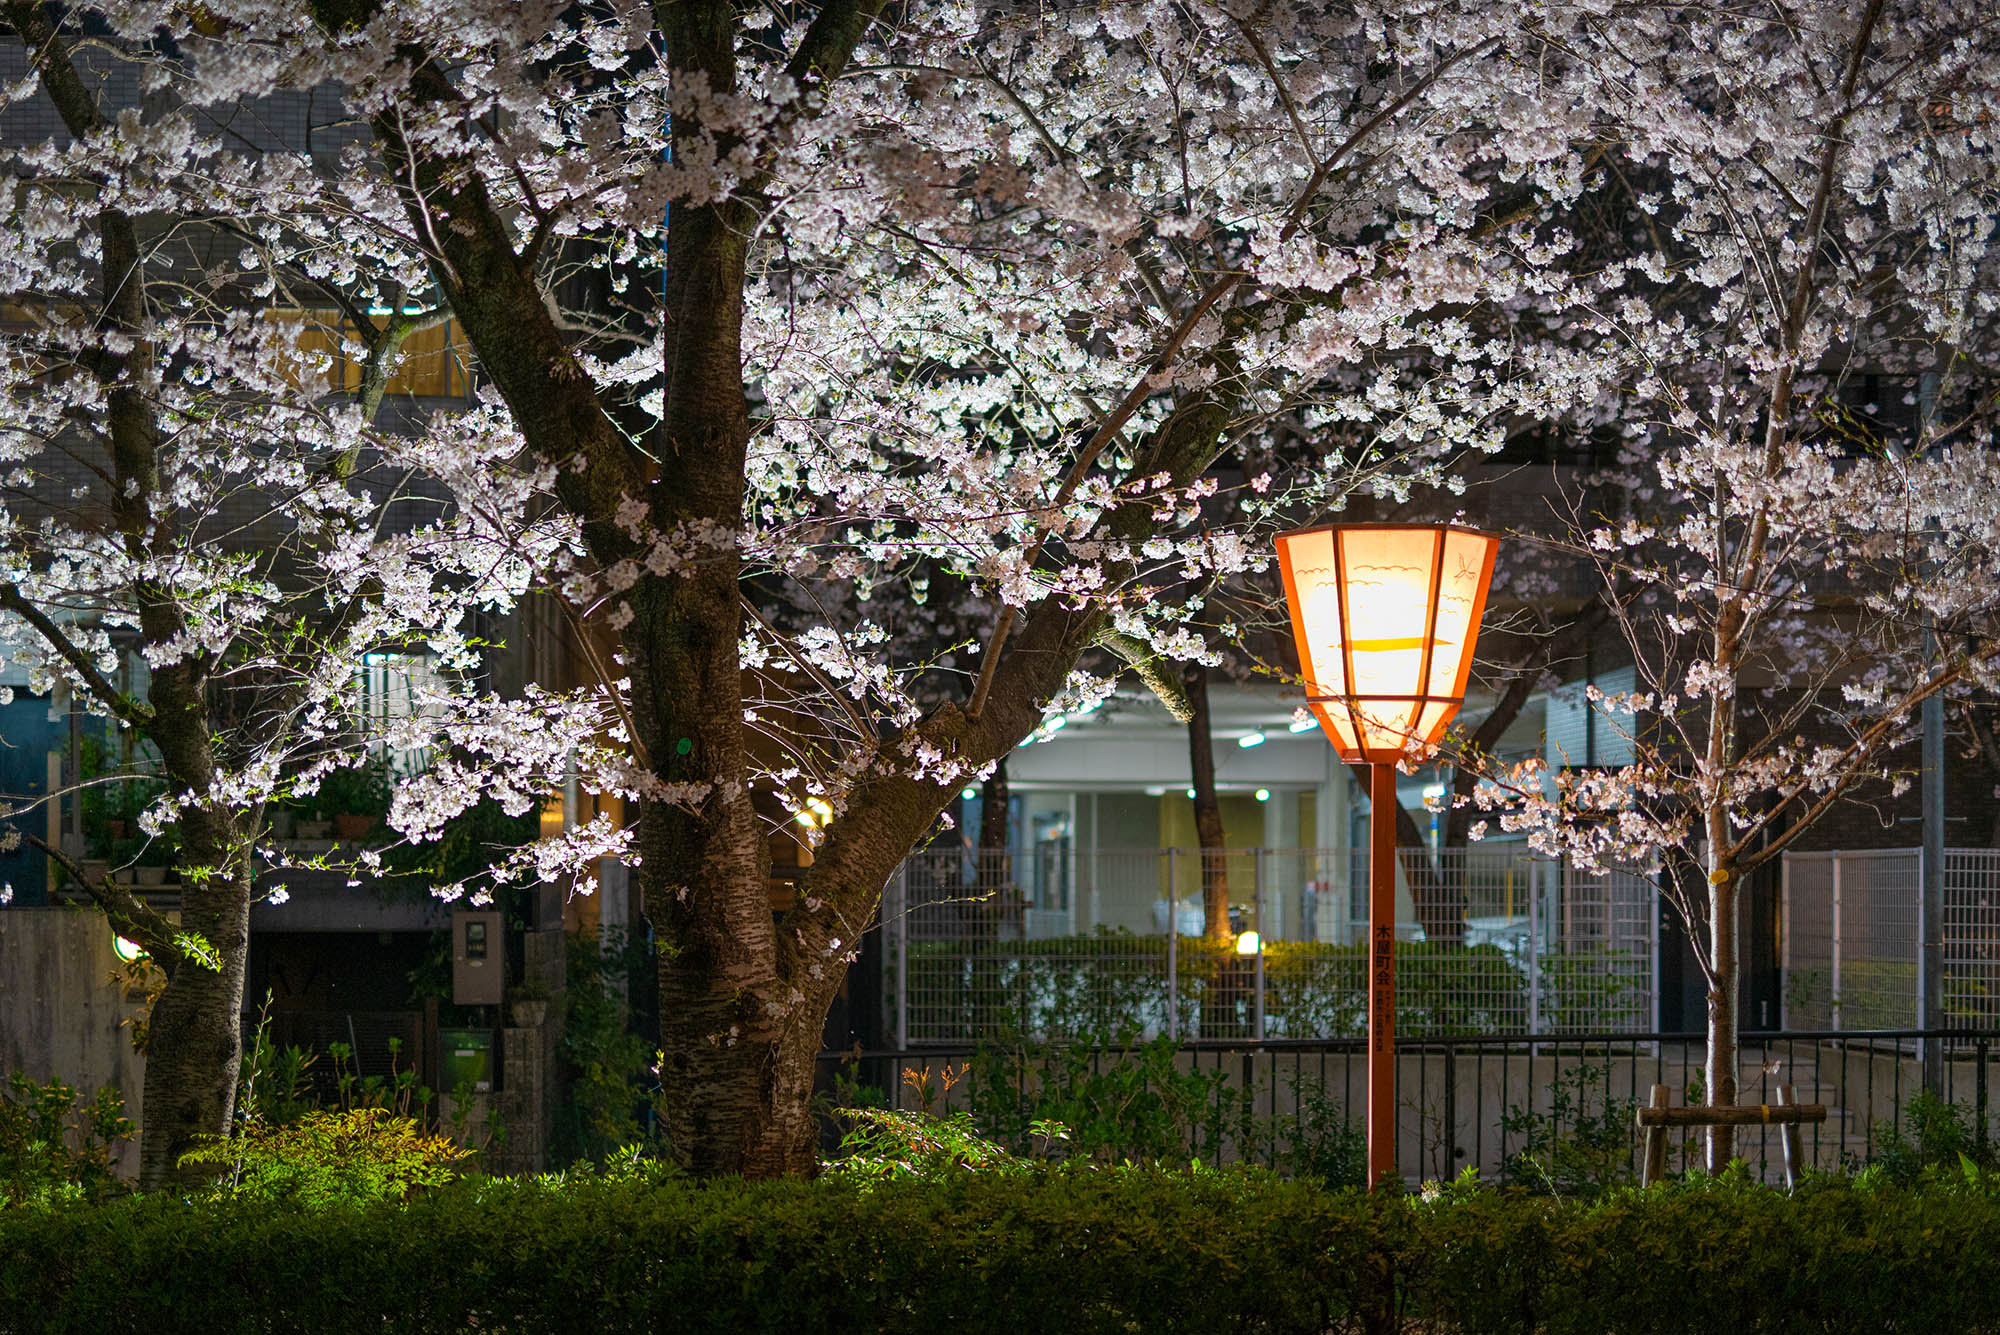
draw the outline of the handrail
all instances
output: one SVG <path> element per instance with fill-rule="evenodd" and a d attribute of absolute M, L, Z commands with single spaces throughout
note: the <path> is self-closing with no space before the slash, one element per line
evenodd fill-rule
<path fill-rule="evenodd" d="M 1592 1045 L 1635 1045 L 1707 1042 L 1702 1032 L 1664 1032 L 1599 1031 L 1574 1033 L 1434 1035 L 1397 1038 L 1398 1052 L 1473 1047 L 1564 1047 Z M 1957 1029 L 1864 1031 L 1804 1030 L 1741 1031 L 1738 1044 L 1762 1045 L 1775 1042 L 1826 1041 L 1846 1044 L 1933 1039 L 2000 1045 L 2000 1030 Z M 1365 1035 L 1323 1038 L 1187 1038 L 1175 1045 L 1183 1049 L 1217 1051 L 1308 1051 L 1366 1047 Z M 820 1059 L 841 1061 L 970 1055 L 994 1044 L 964 1041 L 916 1044 L 903 1049 L 850 1049 L 821 1051 Z M 1084 1047 L 1104 1053 L 1131 1053 L 1150 1045 L 1146 1042 L 1093 1044 L 1059 1039 L 1037 1041 L 1041 1046 Z"/>

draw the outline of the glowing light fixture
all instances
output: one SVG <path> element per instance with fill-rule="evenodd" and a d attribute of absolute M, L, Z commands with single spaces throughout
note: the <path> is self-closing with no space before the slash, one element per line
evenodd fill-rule
<path fill-rule="evenodd" d="M 1192 787 L 1186 788 L 1186 796 L 1191 800 L 1196 797 L 1196 789 Z"/>
<path fill-rule="evenodd" d="M 1457 526 L 1353 524 L 1298 530 L 1278 536 L 1276 544 L 1310 709 L 1343 759 L 1371 764 L 1367 1099 L 1367 1177 L 1371 1187 L 1395 1176 L 1395 981 L 1396 762 L 1408 751 L 1435 745 L 1462 704 L 1499 541 L 1495 535 Z"/>
<path fill-rule="evenodd" d="M 1288 725 L 1288 731 L 1294 734 L 1310 731 L 1320 727 L 1317 718 L 1309 718 L 1301 720 L 1296 720 Z"/>
<path fill-rule="evenodd" d="M 1255 791 L 1255 799 L 1260 802 L 1265 802 L 1269 801 L 1271 794 L 1269 789 L 1265 788 L 1260 788 Z"/>
<path fill-rule="evenodd" d="M 965 800 L 970 800 L 978 795 L 978 790 L 972 787 L 968 787 L 962 790 L 961 797 Z"/>
<path fill-rule="evenodd" d="M 1238 738 L 1237 743 L 1240 748 L 1247 749 L 1262 745 L 1267 740 L 1266 734 L 1260 731 L 1254 731 Z"/>
<path fill-rule="evenodd" d="M 1252 956 L 1258 954 L 1261 948 L 1261 943 L 1259 935 L 1255 930 L 1242 932 L 1236 939 L 1235 950 L 1238 955 L 1245 956 Z"/>
<path fill-rule="evenodd" d="M 1395 762 L 1411 744 L 1435 744 L 1462 703 L 1498 543 L 1497 536 L 1454 526 L 1335 525 L 1279 535 L 1277 546 L 1311 710 L 1344 758 L 1380 764 Z"/>
<path fill-rule="evenodd" d="M 129 965 L 148 954 L 138 942 L 114 934 L 113 950 L 115 955 L 121 962 Z"/>

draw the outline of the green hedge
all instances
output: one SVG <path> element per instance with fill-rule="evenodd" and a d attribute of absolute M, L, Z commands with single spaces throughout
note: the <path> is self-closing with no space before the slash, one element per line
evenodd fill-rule
<path fill-rule="evenodd" d="M 1025 1034 L 1049 1037 L 1105 1036 L 1158 1028 L 1166 1011 L 1167 941 L 1102 929 L 1094 935 L 1032 940 L 914 941 L 907 951 L 909 1027 L 916 1038 L 959 1039 Z M 1397 946 L 1397 1028 L 1406 1036 L 1525 1032 L 1529 1016 L 1527 979 L 1520 964 L 1497 946 L 1414 942 Z M 1265 944 L 1266 1033 L 1276 1037 L 1311 1038 L 1356 1037 L 1365 1033 L 1368 957 L 1366 946 L 1280 941 Z M 1594 1029 L 1643 1026 L 1648 1018 L 1646 994 L 1628 973 L 1637 962 L 1628 952 L 1605 950 L 1570 956 L 1550 954 L 1540 960 L 1543 1024 Z M 1225 1039 L 1249 1037 L 1254 1020 L 1254 964 L 1227 945 L 1181 937 L 1176 957 L 1178 1026 L 1183 1035 Z"/>
<path fill-rule="evenodd" d="M 2000 1196 L 1977 1181 L 1918 1190 L 1836 1180 L 1811 1183 L 1794 1198 L 1736 1179 L 1675 1185 L 1586 1205 L 1487 1191 L 1450 1191 L 1431 1201 L 1335 1192 L 1262 1174 L 1052 1170 L 873 1183 L 463 1182 L 404 1204 L 310 1210 L 141 1198 L 88 1207 L 0 1211 L 0 1331 L 749 1332 L 889 1331 L 925 1335 L 1031 1332 L 1309 1332 L 1396 1328 L 1380 1319 L 1390 1279 L 1403 1329 L 1474 1332 L 1970 1332 L 2000 1330 Z"/>

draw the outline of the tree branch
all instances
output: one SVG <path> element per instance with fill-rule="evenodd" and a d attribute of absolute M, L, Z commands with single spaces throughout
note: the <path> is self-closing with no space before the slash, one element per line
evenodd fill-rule
<path fill-rule="evenodd" d="M 178 961 L 182 953 L 175 939 L 179 930 L 176 924 L 138 898 L 130 890 L 107 878 L 93 882 L 85 873 L 80 863 L 58 848 L 31 833 L 23 832 L 24 841 L 52 859 L 92 897 L 121 934 L 139 941 L 155 959 L 163 962 Z"/>
<path fill-rule="evenodd" d="M 53 620 L 26 600 L 15 586 L 0 586 L 0 607 L 13 612 L 29 623 L 83 681 L 109 712 L 135 726 L 144 727 L 152 718 L 151 708 L 120 693 L 81 649 L 77 647 Z"/>

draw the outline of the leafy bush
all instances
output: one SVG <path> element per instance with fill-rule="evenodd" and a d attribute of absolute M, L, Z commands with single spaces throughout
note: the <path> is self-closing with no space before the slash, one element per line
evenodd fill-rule
<path fill-rule="evenodd" d="M 664 1124 L 654 1105 L 659 1084 L 652 1071 L 657 1054 L 643 1034 L 632 1032 L 627 997 L 636 973 L 652 964 L 642 942 L 632 942 L 620 928 L 599 934 L 573 933 L 567 938 L 566 1010 L 558 1051 L 563 1063 L 567 1097 L 556 1118 L 553 1155 L 558 1164 L 664 1154 Z"/>
<path fill-rule="evenodd" d="M 1005 1171 L 1027 1168 L 1032 1161 L 1012 1154 L 974 1132 L 970 1115 L 962 1111 L 940 1117 L 917 1112 L 867 1108 L 844 1108 L 837 1111 L 852 1121 L 834 1156 L 823 1165 L 828 1174 L 863 1179 L 902 1176 L 936 1176 L 956 1169 Z"/>
<path fill-rule="evenodd" d="M 886 1332 L 895 1335 L 1312 1333 L 1365 1329 L 1587 1335 L 2000 1332 L 2000 1195 L 1967 1177 L 1919 1188 L 1815 1178 L 1792 1197 L 1733 1175 L 1577 1201 L 1455 1186 L 1419 1198 L 1334 1191 L 1261 1173 L 1029 1167 L 811 1182 L 688 1182 L 645 1164 L 626 1172 L 514 1181 L 468 1178 L 410 1198 L 311 1211 L 264 1199 L 194 1200 L 163 1194 L 66 1209 L 0 1211 L 0 1331 L 463 1332 Z"/>
<path fill-rule="evenodd" d="M 419 1122 L 372 1106 L 341 1110 L 313 1109 L 289 1124 L 248 1123 L 233 1136 L 207 1138 L 182 1156 L 181 1163 L 217 1167 L 216 1189 L 223 1195 L 316 1208 L 341 1203 L 404 1199 L 416 1191 L 441 1186 L 458 1176 L 457 1167 L 473 1153 L 446 1136 L 427 1133 Z"/>
<path fill-rule="evenodd" d="M 355 764 L 331 771 L 320 781 L 315 808 L 321 815 L 353 814 L 379 817 L 387 814 L 391 806 L 397 775 L 386 755 L 371 754 Z"/>
<path fill-rule="evenodd" d="M 1927 1174 L 1942 1170 L 1948 1174 L 1992 1172 L 2000 1165 L 2000 1156 L 1981 1126 L 1975 1127 L 1973 1110 L 1947 1102 L 1926 1089 L 1915 1093 L 1905 1107 L 1903 1128 L 1885 1120 L 1873 1127 L 1870 1170 L 1903 1184 L 1913 1184 Z"/>
<path fill-rule="evenodd" d="M 74 1088 L 55 1080 L 43 1085 L 16 1071 L 0 1094 L 0 1207 L 40 1204 L 70 1204 L 100 1199 L 122 1190 L 111 1163 L 117 1142 L 133 1137 L 135 1126 L 124 1116 L 122 1095 L 114 1088 L 102 1088 L 86 1103 Z"/>
<path fill-rule="evenodd" d="M 1253 1095 L 1230 1089 L 1226 1074 L 1181 1066 L 1181 1049 L 1165 1037 L 1138 1044 L 1128 1034 L 1125 1038 L 1072 1044 L 1030 1042 L 984 1045 L 967 1065 L 967 1100 L 972 1119 L 982 1134 L 1024 1151 L 1042 1123 L 1059 1123 L 1069 1130 L 1069 1148 L 1077 1155 L 1107 1163 L 1185 1164 L 1191 1156 L 1216 1162 L 1231 1134 L 1242 1126 Z"/>
<path fill-rule="evenodd" d="M 1520 1146 L 1507 1157 L 1502 1179 L 1512 1185 L 1560 1196 L 1594 1196 L 1636 1180 L 1633 1130 L 1635 1102 L 1614 1098 L 1598 1088 L 1605 1083 L 1605 1072 L 1584 1064 L 1559 1072 L 1550 1086 L 1550 1106 L 1546 1111 L 1512 1105 L 1500 1119 L 1504 1135 L 1520 1138 Z"/>
<path fill-rule="evenodd" d="M 1102 928 L 1093 935 L 1028 941 L 911 941 L 907 961 L 911 1033 L 922 1038 L 986 1038 L 1025 1034 L 1048 1039 L 1128 1031 L 1159 1032 L 1166 1028 L 1167 940 Z M 1523 1032 L 1528 1020 L 1528 977 L 1515 959 L 1499 946 L 1417 942 L 1398 946 L 1398 1033 L 1422 1035 Z M 1272 1037 L 1353 1037 L 1365 1033 L 1368 954 L 1365 946 L 1279 941 L 1264 945 L 1265 1033 Z M 1245 1039 L 1255 1026 L 1254 962 L 1226 946 L 1192 937 L 1176 942 L 1174 1007 L 1181 1036 Z M 1550 1025 L 1605 1028 L 1644 1020 L 1645 996 L 1624 968 L 1631 958 L 1621 951 L 1604 951 L 1541 959 L 1543 1020 Z"/>

